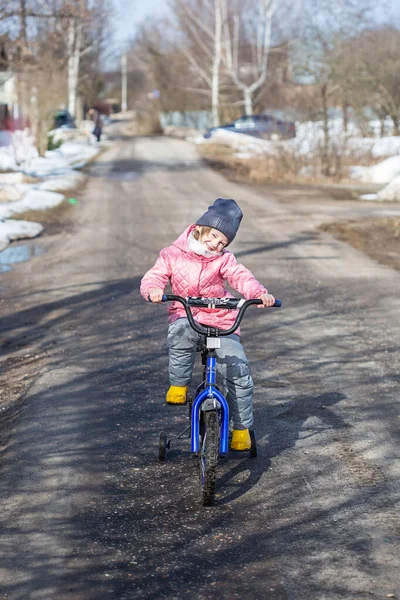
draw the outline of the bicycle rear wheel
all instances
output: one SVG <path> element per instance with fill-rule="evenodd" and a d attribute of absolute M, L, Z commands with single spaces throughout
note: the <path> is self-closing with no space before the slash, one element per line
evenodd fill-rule
<path fill-rule="evenodd" d="M 203 425 L 202 429 L 203 431 L 200 451 L 199 455 L 200 461 L 200 469 L 201 501 L 204 506 L 210 506 L 214 503 L 215 497 L 215 489 L 217 473 L 217 467 L 219 454 L 220 434 L 220 428 L 218 414 L 217 410 L 213 410 L 202 413 Z"/>

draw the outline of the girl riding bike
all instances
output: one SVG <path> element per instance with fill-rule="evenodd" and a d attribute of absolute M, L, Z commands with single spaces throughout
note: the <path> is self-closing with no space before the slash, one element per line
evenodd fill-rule
<path fill-rule="evenodd" d="M 187 228 L 173 244 L 162 250 L 155 264 L 142 278 L 140 290 L 144 298 L 153 302 L 162 302 L 165 286 L 170 282 L 173 294 L 185 297 L 194 296 L 213 298 L 232 297 L 225 288 L 225 282 L 247 299 L 258 298 L 262 301 L 260 308 L 273 306 L 275 299 L 247 268 L 237 262 L 233 254 L 226 249 L 235 237 L 243 217 L 242 211 L 233 199 L 218 198 L 198 220 Z M 251 444 L 249 429 L 253 423 L 253 384 L 247 359 L 237 332 L 221 339 L 221 347 L 216 350 L 218 368 L 221 375 L 224 393 L 228 401 L 233 428 L 230 446 L 232 450 L 250 450 Z M 185 404 L 191 378 L 199 336 L 189 325 L 184 308 L 177 302 L 172 302 L 168 308 L 169 318 L 168 342 L 170 387 L 166 396 L 167 403 L 174 405 Z M 195 308 L 192 313 L 196 321 L 204 326 L 229 329 L 235 321 L 236 311 L 230 311 L 223 308 Z"/>

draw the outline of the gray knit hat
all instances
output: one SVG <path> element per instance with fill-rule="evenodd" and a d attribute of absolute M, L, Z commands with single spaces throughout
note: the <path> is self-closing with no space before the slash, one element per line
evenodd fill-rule
<path fill-rule="evenodd" d="M 225 235 L 228 239 L 228 243 L 231 243 L 235 237 L 243 217 L 243 213 L 235 201 L 231 199 L 218 198 L 198 220 L 197 219 L 196 225 L 206 226 L 216 229 Z"/>

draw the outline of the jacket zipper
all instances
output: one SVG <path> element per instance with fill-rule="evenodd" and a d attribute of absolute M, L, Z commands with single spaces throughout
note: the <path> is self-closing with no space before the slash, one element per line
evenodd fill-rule
<path fill-rule="evenodd" d="M 201 262 L 201 268 L 199 273 L 198 282 L 198 296 L 201 296 L 200 287 L 200 281 L 203 268 L 203 264 L 204 264 L 202 260 Z"/>

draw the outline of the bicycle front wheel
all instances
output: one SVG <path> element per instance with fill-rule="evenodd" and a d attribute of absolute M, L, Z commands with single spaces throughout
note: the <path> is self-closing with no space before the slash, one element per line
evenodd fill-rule
<path fill-rule="evenodd" d="M 209 506 L 213 505 L 215 498 L 215 491 L 220 439 L 220 430 L 218 412 L 215 410 L 202 413 L 202 417 L 203 421 L 201 446 L 199 455 L 200 461 L 200 470 L 201 500 L 203 506 Z"/>

